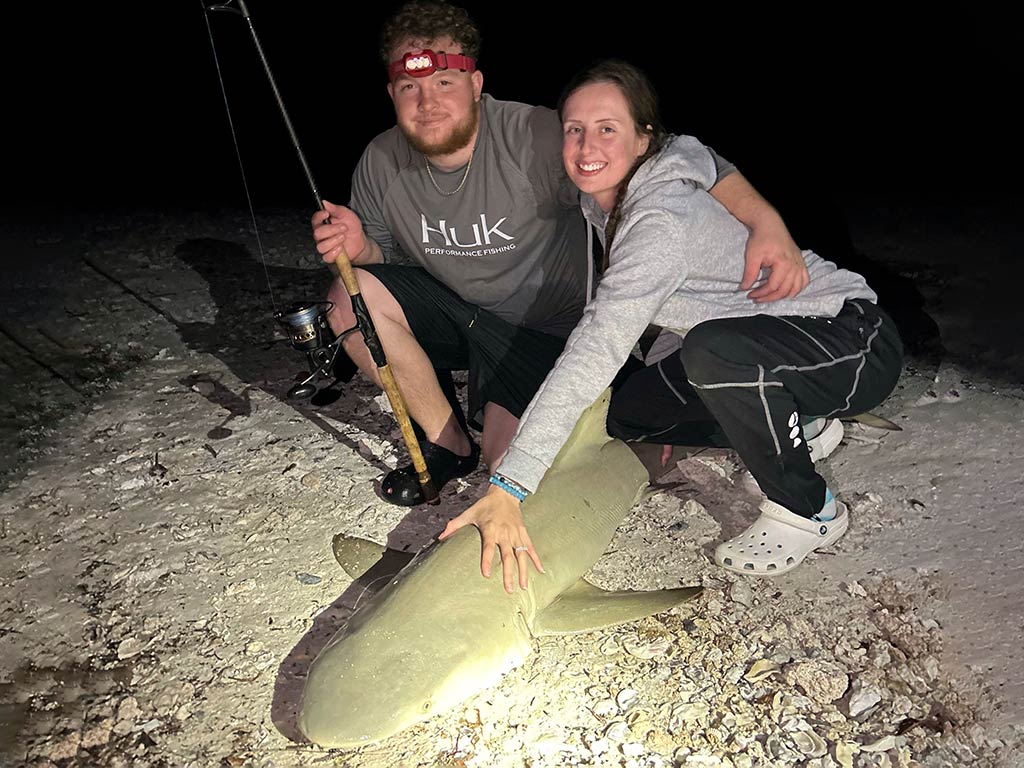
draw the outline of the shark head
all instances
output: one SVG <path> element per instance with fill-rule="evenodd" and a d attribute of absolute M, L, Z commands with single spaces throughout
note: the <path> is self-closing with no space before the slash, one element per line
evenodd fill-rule
<path fill-rule="evenodd" d="M 452 559 L 428 556 L 414 568 L 407 568 L 356 612 L 311 664 L 300 707 L 299 726 L 308 739 L 322 746 L 351 748 L 378 742 L 407 727 L 446 710 L 496 682 L 532 652 L 532 640 L 524 615 L 525 592 L 517 599 L 504 593 L 499 579 L 483 580 L 478 571 L 465 573 L 452 562 L 466 562 L 471 570 L 477 567 L 478 536 L 461 534 L 437 547 L 438 551 L 465 548 L 466 552 Z M 477 593 L 466 589 L 466 582 L 480 588 Z M 458 595 L 439 603 L 438 595 Z"/>
<path fill-rule="evenodd" d="M 312 670 L 303 697 L 298 726 L 310 740 L 324 747 L 351 748 L 379 742 L 412 725 L 451 708 L 477 692 L 495 683 L 517 662 L 513 659 L 496 659 L 456 647 L 435 645 L 437 654 L 428 654 L 425 649 L 406 648 L 406 653 L 389 657 L 380 653 L 380 642 L 342 642 Z"/>

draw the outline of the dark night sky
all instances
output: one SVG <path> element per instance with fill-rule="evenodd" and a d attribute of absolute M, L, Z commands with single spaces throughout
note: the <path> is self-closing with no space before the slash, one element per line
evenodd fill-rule
<path fill-rule="evenodd" d="M 1024 72 L 1024 31 L 1010 16 L 989 15 L 978 5 L 947 15 L 914 16 L 865 6 L 818 16 L 793 11 L 728 9 L 726 15 L 680 3 L 674 19 L 647 10 L 652 4 L 620 4 L 611 12 L 574 3 L 559 7 L 560 22 L 549 21 L 554 3 L 529 0 L 511 3 L 471 0 L 465 4 L 482 28 L 485 90 L 498 98 L 553 105 L 569 75 L 596 57 L 619 55 L 645 67 L 660 91 L 667 128 L 696 136 L 733 162 L 781 212 L 797 243 L 864 275 L 896 318 L 910 350 L 930 354 L 938 334 L 914 278 L 904 277 L 899 261 L 909 253 L 936 265 L 931 283 L 964 339 L 1000 338 L 1019 327 L 1021 171 L 1020 122 L 1016 115 Z M 57 229 L 67 213 L 155 211 L 187 226 L 189 212 L 247 211 L 247 200 L 207 27 L 210 23 L 255 214 L 284 209 L 307 221 L 315 203 L 244 19 L 232 13 L 204 13 L 204 0 L 160 3 L 26 4 L 6 23 L 2 42 L 4 150 L 0 199 L 0 225 L 52 221 Z M 396 8 L 396 0 L 358 4 L 315 0 L 248 0 L 252 21 L 321 194 L 336 202 L 347 202 L 351 172 L 368 140 L 395 123 L 376 49 L 381 22 Z M 855 225 L 867 221 L 882 242 L 891 227 L 893 242 L 861 254 Z M 1018 360 L 1015 335 L 987 357 Z M 943 281 L 962 272 L 966 289 L 943 288 Z M 27 263 L 23 254 L 10 252 L 1 270 Z M 1024 380 L 1024 369 L 1010 361 L 1014 380 Z M 967 358 L 977 354 L 977 342 L 964 341 Z"/>
<path fill-rule="evenodd" d="M 661 89 L 667 126 L 675 132 L 694 134 L 738 165 L 787 215 L 803 205 L 852 199 L 868 194 L 897 198 L 981 197 L 1006 191 L 1019 164 L 1012 110 L 1019 97 L 1021 33 L 1008 19 L 968 15 L 896 17 L 865 8 L 855 16 L 810 16 L 793 13 L 685 11 L 670 19 L 621 4 L 611 13 L 566 4 L 562 22 L 546 22 L 552 2 L 466 3 L 483 30 L 485 90 L 498 97 L 552 105 L 566 77 L 593 57 L 618 54 L 646 68 Z M 130 205 L 208 208 L 245 205 L 244 190 L 200 0 L 159 4 L 86 5 L 32 21 L 7 29 L 22 45 L 5 50 L 7 176 L 0 202 L 74 208 Z M 380 24 L 396 3 L 280 2 L 249 0 L 252 21 L 320 191 L 331 200 L 346 200 L 351 170 L 367 140 L 394 122 L 375 48 Z M 208 14 L 246 174 L 256 207 L 286 205 L 312 210 L 312 197 L 245 22 L 233 13 Z"/>

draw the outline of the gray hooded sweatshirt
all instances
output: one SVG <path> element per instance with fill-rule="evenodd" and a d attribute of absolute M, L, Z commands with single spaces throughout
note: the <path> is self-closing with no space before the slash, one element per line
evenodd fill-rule
<path fill-rule="evenodd" d="M 877 297 L 860 275 L 841 268 L 810 251 L 802 252 L 811 281 L 796 297 L 758 305 L 737 288 L 743 273 L 748 230 L 707 192 L 715 180 L 715 164 L 709 151 L 692 136 L 676 136 L 637 170 L 622 201 L 622 214 L 605 273 L 558 360 L 525 411 L 512 442 L 496 471 L 534 492 L 581 415 L 610 384 L 646 328 L 653 323 L 684 337 L 689 329 L 706 320 L 766 314 L 776 316 L 836 316 L 847 299 L 862 298 L 876 303 Z M 603 237 L 607 215 L 588 194 L 580 199 L 584 215 Z"/>

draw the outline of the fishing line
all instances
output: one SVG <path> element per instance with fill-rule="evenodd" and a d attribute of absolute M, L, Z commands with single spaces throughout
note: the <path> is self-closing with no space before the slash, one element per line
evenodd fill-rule
<path fill-rule="evenodd" d="M 314 381 L 331 377 L 340 353 L 342 340 L 359 326 L 349 329 L 336 337 L 329 325 L 327 316 L 335 304 L 328 301 L 302 301 L 294 303 L 284 310 L 278 308 L 261 239 L 243 159 L 212 29 L 207 11 L 225 11 L 241 16 L 246 20 L 260 60 L 266 73 L 277 105 L 283 117 L 291 141 L 298 155 L 318 208 L 322 205 L 318 190 L 282 99 L 244 2 L 239 1 L 240 10 L 231 6 L 231 2 L 207 5 L 205 0 L 200 0 L 209 37 L 220 87 L 259 253 L 270 295 L 274 317 L 283 327 L 293 348 L 306 354 L 310 374 L 289 389 L 288 398 L 307 398 L 316 395 L 319 391 Z"/>
<path fill-rule="evenodd" d="M 234 148 L 258 250 L 268 287 L 272 308 L 277 314 L 277 307 L 264 250 L 260 236 L 254 208 L 236 131 L 215 42 L 207 10 L 225 10 L 236 12 L 223 3 L 207 8 L 203 0 L 200 0 L 213 55 L 219 85 L 224 103 Z"/>
<path fill-rule="evenodd" d="M 321 301 L 294 304 L 285 311 L 275 311 L 275 317 L 288 332 L 293 348 L 305 352 L 311 372 L 310 377 L 289 389 L 288 397 L 306 397 L 316 393 L 318 388 L 310 382 L 316 377 L 330 375 L 344 339 L 348 334 L 358 330 L 371 357 L 410 456 L 424 499 L 431 504 L 439 504 L 439 493 L 431 477 L 404 401 L 383 349 L 345 249 L 342 245 L 341 252 L 330 268 L 341 280 L 349 296 L 356 325 L 336 337 L 326 320 L 333 303 Z M 323 210 L 323 201 L 301 148 L 244 1 L 238 0 L 239 10 L 231 6 L 231 1 L 209 5 L 200 0 L 211 42 L 216 52 L 208 11 L 225 11 L 241 15 L 245 19 L 276 101 L 314 197 L 317 208 Z M 232 121 L 232 134 L 239 160 L 242 164 L 237 138 Z M 262 246 L 258 245 L 269 285 L 270 281 Z M 218 61 L 217 70 L 227 107 L 226 93 Z M 253 208 L 247 185 L 246 193 L 251 213 Z"/>

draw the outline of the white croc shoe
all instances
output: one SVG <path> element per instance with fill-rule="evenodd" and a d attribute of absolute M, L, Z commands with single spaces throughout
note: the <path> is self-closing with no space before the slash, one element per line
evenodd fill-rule
<path fill-rule="evenodd" d="M 820 522 L 799 516 L 778 504 L 766 499 L 759 507 L 761 513 L 756 522 L 741 534 L 718 545 L 715 551 L 715 562 L 722 567 L 739 573 L 771 576 L 784 574 L 799 565 L 810 552 L 833 544 L 846 532 L 848 525 L 848 511 L 846 505 L 836 500 L 836 517 L 830 521 Z"/>
<path fill-rule="evenodd" d="M 834 452 L 841 442 L 844 436 L 844 427 L 841 420 L 834 419 L 818 419 L 808 425 L 804 425 L 804 432 L 812 463 L 816 463 L 826 458 Z M 818 427 L 817 431 L 812 433 L 814 427 Z"/>
<path fill-rule="evenodd" d="M 816 463 L 823 460 L 832 454 L 840 444 L 845 434 L 843 424 L 839 419 L 817 418 L 806 422 L 803 426 L 806 443 L 812 463 Z M 748 470 L 743 470 L 739 483 L 747 492 L 753 495 L 760 495 L 762 499 L 766 498 L 755 480 Z"/>

